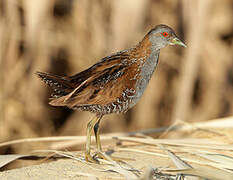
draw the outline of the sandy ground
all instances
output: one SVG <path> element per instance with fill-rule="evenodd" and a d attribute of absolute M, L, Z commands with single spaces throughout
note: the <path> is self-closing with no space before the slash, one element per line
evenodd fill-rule
<path fill-rule="evenodd" d="M 185 139 L 181 139 L 182 141 L 175 140 L 175 144 L 165 145 L 161 146 L 157 141 L 163 142 L 164 140 L 160 140 L 141 138 L 136 139 L 144 142 L 155 141 L 158 143 L 156 144 L 146 145 L 135 143 L 122 144 L 114 147 L 114 153 L 111 154 L 111 159 L 107 161 L 101 159 L 99 164 L 93 163 L 87 163 L 84 159 L 84 152 L 65 152 L 57 151 L 57 154 L 65 153 L 73 156 L 73 159 L 69 158 L 64 158 L 57 160 L 53 160 L 49 162 L 40 160 L 35 162 L 36 165 L 32 165 L 26 166 L 22 163 L 25 167 L 0 172 L 0 180 L 55 180 L 57 179 L 62 180 L 99 179 L 103 180 L 107 179 L 114 180 L 125 179 L 148 180 L 151 178 L 146 178 L 146 173 L 149 169 L 153 169 L 155 171 L 152 171 L 154 179 L 159 180 L 174 180 L 176 174 L 185 173 L 187 176 L 191 174 L 213 180 L 233 180 L 232 163 L 232 152 L 233 146 L 225 144 L 214 144 L 209 141 L 211 140 L 199 139 L 197 141 L 189 139 L 185 141 Z M 172 143 L 174 140 L 168 140 L 167 138 L 166 143 Z M 114 157 L 122 160 L 120 161 L 113 161 Z M 111 149 L 106 147 L 103 149 Z"/>
<path fill-rule="evenodd" d="M 25 180 L 29 179 L 38 180 L 44 179 L 48 180 L 52 180 L 56 179 L 63 180 L 69 179 L 73 180 L 88 179 L 125 179 L 125 175 L 121 175 L 121 167 L 120 170 L 114 165 L 108 165 L 105 163 L 97 164 L 82 162 L 76 160 L 70 159 L 61 159 L 56 161 L 48 163 L 44 163 L 39 165 L 34 165 L 26 167 L 5 171 L 0 173 L 0 179 L 11 180 L 20 180 L 24 179 Z M 129 160 L 124 160 L 125 164 L 118 162 L 122 167 L 134 169 L 138 171 L 127 171 L 129 176 L 141 177 L 149 167 L 164 167 L 168 165 L 173 163 L 167 158 L 159 158 L 152 156 L 134 152 L 115 152 L 111 156 L 126 158 Z M 114 171 L 120 171 L 118 172 L 112 172 Z"/>

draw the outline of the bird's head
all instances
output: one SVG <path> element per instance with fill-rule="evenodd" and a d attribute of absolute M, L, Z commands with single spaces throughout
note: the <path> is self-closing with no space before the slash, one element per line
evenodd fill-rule
<path fill-rule="evenodd" d="M 146 35 L 149 36 L 149 40 L 154 48 L 156 49 L 160 49 L 168 45 L 179 45 L 185 47 L 187 46 L 178 38 L 173 29 L 166 25 L 161 24 L 159 25 L 158 25 L 154 28 L 150 30 L 150 32 Z"/>

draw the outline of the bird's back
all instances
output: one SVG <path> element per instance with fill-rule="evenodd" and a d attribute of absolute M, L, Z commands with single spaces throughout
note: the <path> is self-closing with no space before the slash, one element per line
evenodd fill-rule
<path fill-rule="evenodd" d="M 52 106 L 67 106 L 74 109 L 78 109 L 104 114 L 125 112 L 126 111 L 138 102 L 146 87 L 157 64 L 159 51 L 153 52 L 150 42 L 146 38 L 135 47 L 128 50 L 122 51 L 104 58 L 89 68 L 73 76 L 68 77 L 64 77 L 38 72 L 37 74 L 40 78 L 54 89 L 50 103 Z"/>

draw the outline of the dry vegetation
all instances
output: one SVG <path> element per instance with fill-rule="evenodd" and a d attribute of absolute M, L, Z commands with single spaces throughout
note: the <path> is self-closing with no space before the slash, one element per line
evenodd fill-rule
<path fill-rule="evenodd" d="M 83 70 L 105 56 L 117 51 L 130 47 L 138 42 L 150 28 L 160 23 L 168 24 L 175 29 L 179 37 L 183 38 L 189 48 L 169 47 L 161 51 L 159 65 L 140 103 L 126 114 L 106 116 L 101 125 L 101 131 L 105 133 L 116 132 L 126 132 L 154 127 L 167 126 L 180 120 L 188 122 L 203 121 L 216 118 L 233 116 L 233 0 L 200 0 L 192 1 L 184 0 L 180 1 L 170 0 L 103 0 L 99 1 L 85 0 L 0 0 L 0 138 L 2 142 L 23 138 L 48 136 L 85 135 L 87 121 L 92 117 L 91 113 L 70 110 L 66 108 L 51 107 L 47 104 L 50 91 L 33 75 L 37 71 L 44 71 L 62 75 L 66 74 L 70 75 Z M 25 143 L 0 147 L 0 154 L 19 153 L 25 153 L 32 150 L 47 149 L 49 144 L 42 141 L 35 143 Z M 181 138 L 188 136 L 187 132 L 166 134 L 166 138 L 171 137 Z M 226 140 L 221 136 L 218 140 L 224 141 L 224 143 L 233 143 Z M 207 133 L 204 138 L 212 138 L 216 136 Z M 232 140 L 232 133 L 227 132 L 227 136 Z M 84 146 L 74 146 L 80 150 Z M 200 134 L 198 130 L 195 138 Z M 231 152 L 223 152 L 230 155 Z"/>

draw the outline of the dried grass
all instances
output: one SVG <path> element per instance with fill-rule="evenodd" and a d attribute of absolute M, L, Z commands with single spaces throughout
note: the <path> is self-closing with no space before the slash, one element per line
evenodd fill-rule
<path fill-rule="evenodd" d="M 0 134 L 0 152 L 4 154 L 10 152 L 15 153 L 15 158 L 34 150 L 50 148 L 56 150 L 77 147 L 85 143 L 85 136 L 86 123 L 90 118 L 90 114 L 83 112 L 72 112 L 64 108 L 54 108 L 47 105 L 49 92 L 34 75 L 35 71 L 46 71 L 62 75 L 66 74 L 70 75 L 85 69 L 102 57 L 116 51 L 124 49 L 137 43 L 150 28 L 157 24 L 162 23 L 168 24 L 176 30 L 178 36 L 183 38 L 188 45 L 189 49 L 167 48 L 161 51 L 160 63 L 140 103 L 126 114 L 108 116 L 101 126 L 103 133 L 114 132 L 125 132 L 146 129 L 138 132 L 105 134 L 101 139 L 109 145 L 113 142 L 112 137 L 118 137 L 117 142 L 123 145 L 114 149 L 120 152 L 124 150 L 129 152 L 171 159 L 176 170 L 188 163 L 193 167 L 189 172 L 204 176 L 207 170 L 211 170 L 208 176 L 214 179 L 214 175 L 222 173 L 227 176 L 230 171 L 232 152 L 232 117 L 213 121 L 205 121 L 214 118 L 231 116 L 233 112 L 233 88 L 232 53 L 233 43 L 232 0 L 194 1 L 153 1 L 135 0 L 132 4 L 131 0 L 97 2 L 89 0 L 69 1 L 57 0 L 49 1 L 23 0 L 19 1 L 9 0 L 0 0 Z M 148 172 L 144 175 L 140 174 L 141 178 L 147 179 L 151 173 L 158 179 L 163 176 L 175 179 L 182 176 L 168 174 L 164 172 L 160 175 L 154 168 L 147 168 Z M 78 175 L 96 179 L 95 175 L 80 172 Z M 145 141 L 149 150 L 135 148 L 135 143 L 139 147 L 144 147 Z M 169 129 L 165 128 L 154 128 L 167 126 L 173 122 Z M 161 139 L 151 139 L 150 134 Z M 200 121 L 197 123 L 188 123 L 193 121 Z"/>
<path fill-rule="evenodd" d="M 171 131 L 167 131 L 166 137 L 170 137 L 170 134 L 174 133 L 178 134 L 187 131 L 189 135 L 185 138 L 173 139 L 171 138 L 163 139 L 148 138 L 148 136 L 130 137 L 127 136 L 131 134 L 137 135 L 139 133 L 122 133 L 105 135 L 100 138 L 104 141 L 114 139 L 121 142 L 121 144 L 114 147 L 112 156 L 107 155 L 108 151 L 102 154 L 106 159 L 99 159 L 100 165 L 98 166 L 86 162 L 82 152 L 76 152 L 52 150 L 39 150 L 27 155 L 1 155 L 0 158 L 5 160 L 1 162 L 1 167 L 18 159 L 32 156 L 45 157 L 63 157 L 77 161 L 82 164 L 86 164 L 90 169 L 95 170 L 91 173 L 79 172 L 69 172 L 73 177 L 74 175 L 94 178 L 100 178 L 100 175 L 94 173 L 94 171 L 104 173 L 104 176 L 108 176 L 114 179 L 120 179 L 124 177 L 124 179 L 145 179 L 149 177 L 157 177 L 158 179 L 166 176 L 172 179 L 192 176 L 201 177 L 209 179 L 228 179 L 233 178 L 233 145 L 228 141 L 222 141 L 225 137 L 221 134 L 212 139 L 208 136 L 213 132 L 205 131 L 202 137 L 188 137 L 198 130 L 195 128 L 189 129 L 190 126 L 194 127 L 200 123 L 188 124 L 190 125 L 184 124 L 178 129 Z M 23 143 L 45 141 L 67 141 L 74 140 L 78 143 L 85 143 L 85 137 L 81 136 L 71 136 L 69 137 L 51 137 L 24 139 L 0 144 L 1 147 L 11 145 L 15 143 Z M 230 120 L 230 118 L 225 120 L 223 119 L 215 120 L 208 122 L 205 126 L 212 129 L 216 132 L 220 130 L 214 126 Z M 145 158 L 145 165 L 140 164 L 141 159 L 138 156 Z M 107 146 L 103 146 L 106 150 L 113 147 Z M 154 159 L 153 163 L 149 163 L 148 159 Z M 115 172 L 118 176 L 112 176 L 111 172 Z M 126 155 L 124 153 L 132 155 L 133 159 Z M 122 161 L 112 160 L 116 157 Z M 232 128 L 227 127 L 228 130 L 232 132 Z M 147 173 L 142 173 L 146 170 L 147 168 Z M 149 131 L 143 130 L 147 133 Z M 132 142 L 130 144 L 126 142 Z"/>

